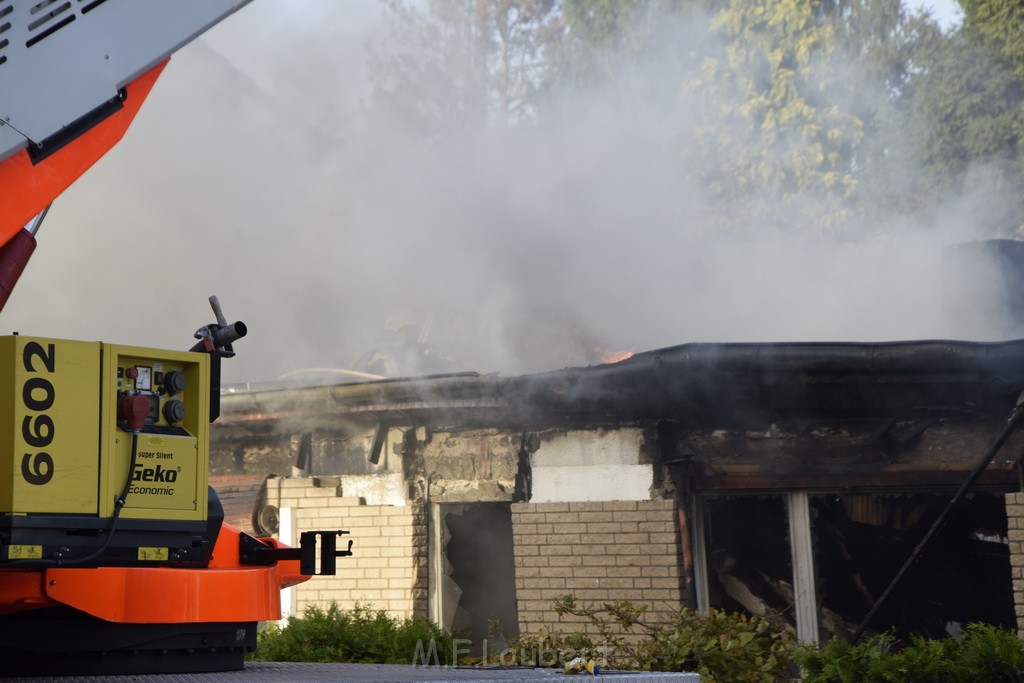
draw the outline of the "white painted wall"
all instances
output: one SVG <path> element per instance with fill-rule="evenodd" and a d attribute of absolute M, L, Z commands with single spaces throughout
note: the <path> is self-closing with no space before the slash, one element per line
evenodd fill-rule
<path fill-rule="evenodd" d="M 624 428 L 612 430 L 601 430 L 571 431 L 544 438 L 540 447 L 532 456 L 531 463 L 532 467 L 589 465 L 608 464 L 635 465 L 641 464 L 642 430 L 633 428 Z"/>
<path fill-rule="evenodd" d="M 279 528 L 278 539 L 284 544 L 291 547 L 298 547 L 296 523 L 292 507 L 282 507 L 279 511 Z M 297 596 L 294 587 L 289 587 L 281 590 L 280 596 L 281 612 L 282 619 L 288 619 L 296 614 Z"/>
<path fill-rule="evenodd" d="M 649 500 L 653 481 L 653 465 L 644 462 L 641 454 L 642 432 L 638 429 L 619 429 L 615 430 L 571 431 L 544 440 L 538 450 L 531 455 L 533 482 L 531 503 L 629 500 Z"/>
<path fill-rule="evenodd" d="M 341 495 L 347 497 L 359 497 L 364 498 L 367 505 L 383 505 L 404 506 L 406 502 L 406 485 L 402 473 L 398 473 L 357 475 L 340 475 Z"/>

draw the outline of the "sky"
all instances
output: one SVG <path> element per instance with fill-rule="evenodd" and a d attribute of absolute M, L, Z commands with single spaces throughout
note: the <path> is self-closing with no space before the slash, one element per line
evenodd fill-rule
<path fill-rule="evenodd" d="M 693 341 L 876 340 L 949 336 L 964 331 L 941 326 L 921 297 L 940 277 L 934 236 L 872 251 L 854 248 L 823 254 L 769 234 L 764 242 L 726 243 L 702 234 L 696 208 L 692 234 L 672 234 L 669 208 L 687 199 L 665 140 L 679 133 L 677 112 L 633 104 L 630 79 L 594 100 L 564 102 L 559 124 L 534 134 L 486 134 L 439 149 L 417 139 L 386 115 L 367 116 L 368 82 L 366 49 L 381 45 L 384 34 L 377 0 L 257 0 L 175 54 L 125 139 L 55 203 L 39 235 L 39 248 L 3 315 L 7 332 L 177 349 L 191 346 L 193 331 L 212 320 L 206 297 L 217 294 L 228 318 L 244 320 L 250 332 L 224 370 L 228 383 L 272 381 L 299 370 L 367 368 L 368 358 L 402 358 L 395 331 L 404 324 L 431 352 L 414 371 L 532 372 L 597 362 L 605 352 L 639 351 Z M 960 228 L 972 207 L 951 197 L 949 242 L 971 237 Z M 949 3 L 931 2 L 937 18 L 952 17 Z"/>
<path fill-rule="evenodd" d="M 915 9 L 924 9 L 930 12 L 931 15 L 945 30 L 959 23 L 962 18 L 962 12 L 956 0 L 924 0 L 920 1 L 910 0 L 904 3 L 908 8 Z"/>

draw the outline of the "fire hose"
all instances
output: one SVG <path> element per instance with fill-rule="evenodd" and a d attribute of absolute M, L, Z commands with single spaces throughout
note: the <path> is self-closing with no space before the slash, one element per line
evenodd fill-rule
<path fill-rule="evenodd" d="M 1024 392 L 1021 392 L 1004 428 L 979 461 L 971 473 L 944 508 L 881 595 L 862 620 L 852 635 L 851 642 L 856 642 L 863 634 L 871 620 L 910 568 L 917 560 L 929 542 L 945 524 L 956 507 L 974 485 L 995 456 L 1019 425 L 1024 415 Z"/>

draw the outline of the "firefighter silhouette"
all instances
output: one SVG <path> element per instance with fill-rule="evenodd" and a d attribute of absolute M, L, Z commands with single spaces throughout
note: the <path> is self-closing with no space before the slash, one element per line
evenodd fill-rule
<path fill-rule="evenodd" d="M 386 319 L 384 335 L 380 341 L 359 357 L 351 369 L 385 377 L 409 376 L 423 373 L 426 350 L 420 339 L 420 328 L 414 315 L 409 310 L 399 310 Z"/>

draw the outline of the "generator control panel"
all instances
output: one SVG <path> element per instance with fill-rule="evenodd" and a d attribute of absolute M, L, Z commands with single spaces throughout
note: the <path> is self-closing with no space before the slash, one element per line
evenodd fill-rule
<path fill-rule="evenodd" d="M 123 516 L 129 518 L 200 520 L 206 519 L 208 454 L 209 403 L 208 356 L 201 353 L 160 351 L 131 347 L 104 345 L 105 415 L 101 453 L 100 516 L 112 515 L 114 499 L 130 478 Z"/>
<path fill-rule="evenodd" d="M 12 335 L 0 338 L 0 423 L 9 425 L 0 432 L 6 443 L 0 451 L 0 516 L 71 515 L 106 518 L 113 516 L 116 497 L 128 486 L 122 518 L 193 521 L 206 520 L 207 508 L 209 404 L 208 354 Z M 68 525 L 68 519 L 53 523 Z"/>

